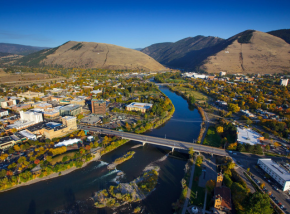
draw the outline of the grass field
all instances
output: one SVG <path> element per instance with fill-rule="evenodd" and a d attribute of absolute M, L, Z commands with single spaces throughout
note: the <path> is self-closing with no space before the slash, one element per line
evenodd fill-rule
<path fill-rule="evenodd" d="M 221 143 L 221 139 L 220 135 L 216 132 L 215 127 L 209 127 L 209 128 L 203 143 L 205 145 L 207 145 L 215 147 L 220 147 Z"/>
<path fill-rule="evenodd" d="M 191 89 L 186 87 L 177 86 L 173 88 L 175 89 L 173 90 L 176 90 L 180 92 L 186 92 L 190 95 L 195 97 L 196 101 L 205 101 L 209 98 L 207 96 L 197 91 L 195 91 Z"/>
<path fill-rule="evenodd" d="M 203 208 L 205 193 L 205 188 L 201 187 L 198 186 L 199 177 L 202 175 L 202 168 L 195 165 L 195 169 L 194 173 L 192 186 L 191 191 L 190 200 L 189 198 L 189 203 L 198 206 L 202 206 Z"/>
<path fill-rule="evenodd" d="M 63 157 L 66 156 L 73 157 L 74 155 L 77 151 L 77 150 L 73 151 L 70 151 L 60 155 L 58 155 L 52 158 L 51 164 L 54 165 L 57 163 L 62 161 Z"/>

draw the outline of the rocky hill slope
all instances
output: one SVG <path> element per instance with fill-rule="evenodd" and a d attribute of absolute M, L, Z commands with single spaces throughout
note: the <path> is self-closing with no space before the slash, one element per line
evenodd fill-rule
<path fill-rule="evenodd" d="M 87 42 L 80 42 L 70 41 L 56 48 L 49 49 L 40 51 L 29 55 L 22 58 L 17 62 L 19 66 L 20 65 L 38 66 L 41 65 L 54 66 L 58 66 L 70 68 L 76 67 L 83 68 L 94 68 L 113 69 L 152 70 L 156 71 L 166 69 L 162 65 L 149 56 L 139 51 L 114 45 L 101 43 Z"/>

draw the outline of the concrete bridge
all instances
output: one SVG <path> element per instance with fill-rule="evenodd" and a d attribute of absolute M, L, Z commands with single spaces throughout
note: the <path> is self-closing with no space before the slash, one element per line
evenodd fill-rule
<path fill-rule="evenodd" d="M 102 128 L 91 126 L 79 125 L 79 129 L 87 130 L 95 132 L 99 132 L 105 134 L 118 136 L 124 138 L 122 139 L 126 139 L 140 142 L 144 145 L 146 144 L 150 144 L 169 148 L 173 151 L 176 149 L 187 152 L 190 148 L 193 148 L 195 152 L 200 152 L 212 154 L 222 156 L 229 156 L 228 152 L 226 150 L 208 146 L 192 143 L 174 140 L 163 138 L 155 137 L 139 134 L 132 133 L 128 132 L 124 132 L 118 131 Z"/>

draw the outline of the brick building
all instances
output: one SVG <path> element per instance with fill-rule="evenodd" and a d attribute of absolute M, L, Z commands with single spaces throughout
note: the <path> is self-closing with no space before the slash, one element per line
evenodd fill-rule
<path fill-rule="evenodd" d="M 94 99 L 91 100 L 92 113 L 95 114 L 105 114 L 106 112 L 106 101 L 102 100 Z"/>

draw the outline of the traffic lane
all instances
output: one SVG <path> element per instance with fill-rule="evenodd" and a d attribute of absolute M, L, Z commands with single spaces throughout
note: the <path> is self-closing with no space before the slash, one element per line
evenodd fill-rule
<path fill-rule="evenodd" d="M 175 141 L 173 140 L 160 138 L 156 137 L 141 135 L 132 133 L 115 131 L 97 127 L 90 127 L 90 128 L 86 126 L 79 126 L 82 128 L 88 130 L 95 131 L 106 134 L 112 134 L 124 137 L 131 138 L 135 140 L 148 141 L 152 141 L 153 143 L 151 144 L 154 144 L 154 142 L 159 144 L 163 144 L 165 146 L 170 146 L 177 147 L 178 144 L 180 148 L 188 149 L 192 147 L 196 150 L 203 152 L 213 153 L 221 155 L 229 155 L 223 150 L 222 150 L 212 147 L 206 147 L 201 145 L 185 142 Z"/>

